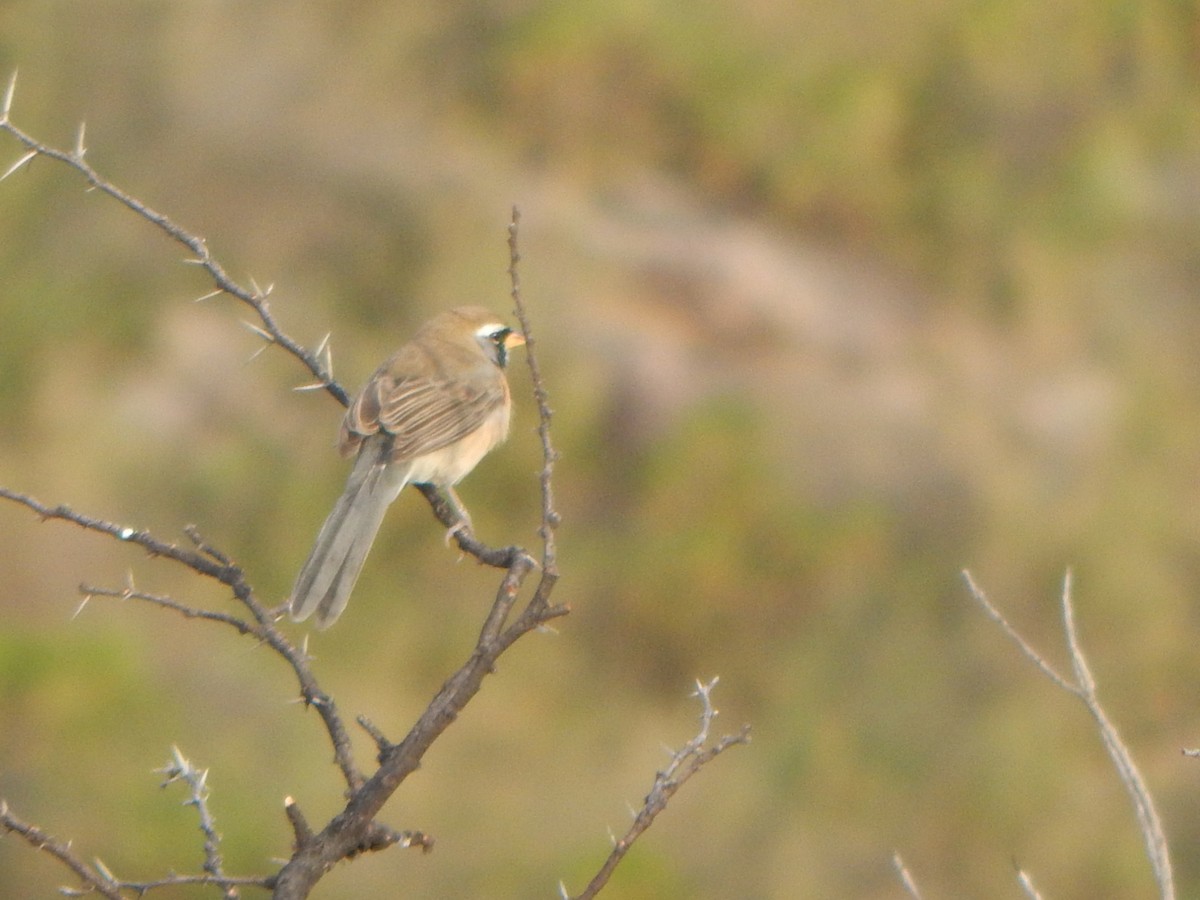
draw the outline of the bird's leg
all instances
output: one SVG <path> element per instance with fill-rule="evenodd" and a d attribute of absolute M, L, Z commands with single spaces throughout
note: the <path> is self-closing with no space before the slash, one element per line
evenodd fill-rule
<path fill-rule="evenodd" d="M 445 486 L 446 498 L 458 520 L 455 525 L 448 529 L 445 536 L 445 542 L 448 547 L 452 539 L 461 532 L 473 533 L 473 527 L 471 518 L 452 486 Z"/>

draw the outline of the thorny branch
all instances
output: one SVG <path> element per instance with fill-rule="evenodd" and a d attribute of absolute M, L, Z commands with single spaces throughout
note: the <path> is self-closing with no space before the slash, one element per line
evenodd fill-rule
<path fill-rule="evenodd" d="M 340 860 L 393 845 L 431 849 L 434 840 L 420 831 L 395 831 L 374 820 L 381 807 L 420 762 L 425 752 L 465 707 L 505 651 L 522 636 L 569 612 L 567 607 L 548 603 L 557 579 L 555 532 L 560 518 L 553 501 L 552 474 L 558 457 L 550 438 L 551 411 L 537 358 L 536 341 L 520 293 L 518 237 L 519 211 L 514 207 L 508 233 L 511 296 L 526 342 L 526 355 L 539 414 L 538 432 L 544 456 L 540 474 L 542 555 L 540 564 L 520 547 L 491 548 L 478 541 L 468 529 L 454 531 L 461 550 L 505 572 L 471 655 L 440 689 L 405 737 L 395 745 L 364 717 L 359 720 L 377 745 L 379 768 L 367 778 L 354 763 L 350 739 L 332 698 L 320 689 L 305 649 L 295 647 L 276 626 L 279 611 L 262 606 L 239 566 L 188 526 L 191 548 L 160 540 L 148 532 L 79 513 L 64 505 L 49 506 L 25 494 L 0 486 L 0 497 L 28 508 L 44 520 L 58 519 L 141 548 L 153 557 L 164 557 L 227 586 L 250 614 L 248 618 L 196 607 L 173 598 L 136 589 L 132 579 L 121 589 L 82 585 L 80 610 L 93 597 L 134 599 L 193 618 L 220 623 L 267 645 L 287 661 L 299 680 L 301 698 L 320 713 L 348 788 L 346 806 L 318 832 L 311 828 L 298 804 L 289 796 L 284 807 L 296 841 L 293 855 L 276 875 L 244 878 L 224 874 L 216 829 L 207 805 L 206 772 L 197 771 L 176 748 L 165 772 L 168 781 L 183 780 L 190 788 L 189 804 L 197 808 L 204 840 L 203 875 L 174 875 L 152 882 L 119 882 L 98 859 L 92 867 L 77 857 L 69 847 L 16 817 L 0 800 L 0 825 L 59 859 L 76 874 L 84 888 L 67 893 L 95 893 L 119 900 L 124 889 L 141 895 L 163 886 L 187 884 L 219 886 L 226 898 L 236 897 L 239 885 L 272 889 L 276 898 L 304 898 L 321 876 Z M 244 323 L 267 343 L 294 355 L 317 381 L 298 389 L 322 389 L 346 406 L 348 395 L 333 377 L 327 336 L 314 351 L 305 348 L 284 332 L 272 314 L 268 300 L 271 290 L 237 284 L 211 253 L 206 241 L 102 177 L 86 160 L 83 127 L 70 151 L 48 146 L 15 126 L 10 118 L 16 79 L 15 72 L 0 102 L 0 130 L 13 136 L 27 152 L 0 176 L 1 181 L 39 156 L 60 162 L 81 175 L 92 188 L 115 199 L 190 251 L 189 261 L 205 270 L 216 287 L 200 301 L 226 293 L 254 309 L 258 323 Z M 581 898 L 595 896 L 630 847 L 685 781 L 731 745 L 749 741 L 748 728 L 705 747 L 715 713 L 709 695 L 715 681 L 697 686 L 704 708 L 700 733 L 672 757 L 671 763 L 656 779 L 642 810 Z M 457 516 L 436 490 L 419 485 L 443 525 L 457 525 Z M 513 613 L 527 577 L 536 570 L 541 574 L 528 602 L 514 618 Z"/>
<path fill-rule="evenodd" d="M 82 888 L 62 887 L 58 891 L 63 895 L 77 897 L 98 895 L 114 900 L 125 900 L 128 893 L 141 897 L 155 890 L 182 885 L 212 885 L 220 888 L 227 900 L 238 897 L 237 887 L 271 888 L 274 877 L 245 877 L 231 876 L 207 871 L 201 875 L 187 875 L 171 874 L 154 881 L 135 882 L 119 880 L 102 860 L 96 857 L 90 865 L 75 853 L 69 842 L 60 841 L 34 825 L 18 817 L 4 801 L 0 799 L 0 828 L 18 835 L 33 847 L 54 857 L 75 874 L 83 886 Z"/>
<path fill-rule="evenodd" d="M 360 789 L 353 791 L 344 810 L 318 834 L 296 832 L 297 851 L 280 872 L 275 891 L 275 898 L 304 897 L 324 872 L 343 858 L 358 851 L 382 805 L 417 767 L 431 745 L 457 717 L 495 667 L 496 660 L 520 637 L 569 612 L 566 606 L 549 605 L 548 598 L 558 578 L 552 555 L 545 555 L 538 584 L 524 609 L 510 621 L 525 579 L 539 566 L 526 551 L 515 547 L 500 552 L 506 571 L 473 650 L 466 662 L 447 680 L 400 743 L 392 744 L 374 724 L 363 725 L 378 746 L 379 768 Z M 558 518 L 549 500 L 543 499 L 542 537 L 551 547 Z M 514 275 L 513 299 L 524 328 L 528 327 L 518 285 Z M 545 389 L 534 359 L 531 365 L 534 389 L 544 399 Z M 538 404 L 543 428 L 547 428 L 549 411 L 543 400 Z M 554 452 L 547 433 L 542 442 L 549 466 Z M 515 254 L 516 211 L 509 240 Z M 459 546 L 474 539 L 459 533 Z M 527 356 L 536 357 L 536 349 L 527 343 Z M 430 498 L 436 513 L 438 494 Z M 451 516 L 442 523 L 454 524 Z"/>
<path fill-rule="evenodd" d="M 456 717 L 494 667 L 496 659 L 521 636 L 569 610 L 547 603 L 558 574 L 554 566 L 553 530 L 559 520 L 552 503 L 548 480 L 554 456 L 549 437 L 549 410 L 533 347 L 527 350 L 542 422 L 540 431 L 546 456 L 542 477 L 544 550 L 539 583 L 528 606 L 511 622 L 510 617 L 526 576 L 539 566 L 520 548 L 489 549 L 463 528 L 456 532 L 460 547 L 483 562 L 506 570 L 472 656 L 447 682 L 402 742 L 391 746 L 377 729 L 372 734 L 380 748 L 380 767 L 369 780 L 354 764 L 350 740 L 333 700 L 319 688 L 305 651 L 294 646 L 276 626 L 276 612 L 260 604 L 240 567 L 189 529 L 192 547 L 165 542 L 145 531 L 79 513 L 64 505 L 52 506 L 9 488 L 0 488 L 0 497 L 24 506 L 44 519 L 59 519 L 141 548 L 151 555 L 170 559 L 229 587 L 249 612 L 249 618 L 198 608 L 172 598 L 136 589 L 131 580 L 120 590 L 83 585 L 84 603 L 98 596 L 140 600 L 184 615 L 221 623 L 268 645 L 287 660 L 297 675 L 305 702 L 319 711 L 334 746 L 335 758 L 346 780 L 349 800 L 345 810 L 316 835 L 309 828 L 297 804 L 290 797 L 285 809 L 296 836 L 296 854 L 272 883 L 278 897 L 301 897 L 338 859 L 398 843 L 428 848 L 433 842 L 419 832 L 397 832 L 373 821 L 377 811 L 418 763 L 432 742 Z M 83 176 L 89 186 L 117 200 L 192 252 L 189 261 L 206 270 L 216 288 L 202 300 L 225 292 L 253 308 L 258 323 L 249 325 L 257 334 L 295 356 L 317 380 L 317 384 L 346 406 L 347 394 L 332 377 L 327 342 L 311 352 L 287 335 L 272 315 L 266 290 L 236 284 L 209 250 L 207 242 L 104 178 L 86 161 L 83 129 L 71 151 L 46 145 L 14 125 L 10 117 L 16 80 L 14 73 L 0 103 L 0 131 L 10 133 L 27 152 L 0 177 L 1 181 L 39 155 L 61 163 Z M 204 883 L 217 883 L 223 877 L 198 782 L 192 798 L 201 811 L 206 840 Z M 530 328 L 519 291 L 516 267 L 516 210 L 510 232 L 512 296 L 526 334 Z M 72 864 L 86 887 L 104 892 L 113 880 L 103 871 Z M 425 491 L 437 516 L 445 521 L 449 513 L 437 492 Z M 175 775 L 188 781 L 191 771 L 182 765 L 175 766 Z M 58 846 L 43 839 L 39 845 L 52 850 Z"/>
<path fill-rule="evenodd" d="M 23 820 L 13 813 L 5 801 L 0 800 L 0 824 L 6 831 L 17 834 L 32 846 L 56 858 L 72 871 L 87 888 L 111 900 L 124 900 L 120 889 L 101 862 L 97 860 L 94 866 L 86 863 L 73 852 L 69 842 L 63 843 L 36 826 Z"/>
<path fill-rule="evenodd" d="M 1074 681 L 1064 677 L 1025 639 L 990 600 L 966 570 L 963 575 L 972 597 L 1033 664 L 1058 687 L 1079 699 L 1092 717 L 1105 748 L 1134 805 L 1139 827 L 1161 896 L 1165 900 L 1173 900 L 1175 893 L 1168 844 L 1151 792 L 1127 747 L 1099 701 L 1095 681 L 1082 649 L 1075 624 L 1072 597 L 1072 576 L 1069 569 L 1064 578 L 1061 601 L 1064 635 L 1074 675 Z M 1028 875 L 1020 871 L 1021 886 L 1031 896 L 1037 896 Z"/>
<path fill-rule="evenodd" d="M 189 549 L 160 540 L 148 532 L 78 513 L 64 505 L 50 506 L 24 494 L 0 486 L 0 497 L 27 507 L 44 520 L 59 519 L 143 548 L 152 557 L 163 557 L 179 563 L 197 573 L 226 585 L 251 614 L 252 621 L 187 605 L 170 598 L 139 591 L 130 583 L 120 590 L 81 585 L 85 605 L 91 597 L 105 596 L 140 600 L 179 612 L 187 617 L 204 619 L 225 624 L 269 646 L 288 662 L 296 676 L 305 702 L 318 710 L 333 745 L 336 761 L 350 789 L 360 786 L 365 779 L 354 762 L 350 737 L 332 698 L 320 688 L 304 649 L 296 647 L 276 625 L 277 614 L 259 602 L 241 569 L 226 556 L 205 543 L 193 526 L 184 530 L 196 549 Z"/>
<path fill-rule="evenodd" d="M 157 227 L 171 239 L 188 249 L 192 255 L 186 261 L 207 271 L 216 289 L 200 299 L 208 299 L 225 293 L 253 308 L 260 322 L 251 328 L 269 343 L 276 344 L 298 359 L 316 379 L 316 385 L 326 390 L 344 406 L 348 404 L 347 392 L 333 378 L 327 341 L 323 341 L 316 351 L 306 349 L 284 332 L 273 317 L 268 299 L 272 288 L 246 287 L 233 280 L 211 253 L 205 239 L 194 234 L 102 177 L 85 159 L 84 128 L 80 126 L 75 147 L 67 151 L 44 144 L 14 125 L 10 117 L 17 75 L 13 72 L 0 105 L 0 130 L 10 134 L 27 149 L 26 153 L 0 176 L 1 181 L 39 156 L 63 163 L 84 177 L 90 187 L 113 198 Z"/>
<path fill-rule="evenodd" d="M 731 746 L 750 743 L 750 726 L 745 724 L 738 732 L 723 736 L 713 744 L 708 744 L 711 726 L 718 713 L 711 701 L 711 693 L 719 679 L 715 677 L 707 683 L 697 681 L 695 695 L 702 703 L 701 725 L 697 734 L 672 755 L 669 764 L 661 771 L 657 773 L 651 788 L 628 831 L 619 839 L 615 840 L 610 854 L 583 892 L 575 896 L 572 900 L 587 900 L 596 896 L 608 882 L 614 871 L 640 836 L 649 828 L 659 813 L 665 809 L 670 799 L 692 776 Z M 565 887 L 560 884 L 560 894 L 566 900 L 568 896 Z"/>
<path fill-rule="evenodd" d="M 189 787 L 189 798 L 186 803 L 196 808 L 200 827 L 204 837 L 204 858 L 203 869 L 222 889 L 226 900 L 236 900 L 238 893 L 232 882 L 227 881 L 220 852 L 220 837 L 217 832 L 215 822 L 208 805 L 207 770 L 197 770 L 176 746 L 172 746 L 172 760 L 158 772 L 165 776 L 162 787 L 181 780 Z"/>

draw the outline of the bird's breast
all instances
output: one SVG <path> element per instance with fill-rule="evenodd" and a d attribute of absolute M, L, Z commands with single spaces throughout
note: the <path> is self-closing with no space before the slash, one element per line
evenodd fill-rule
<path fill-rule="evenodd" d="M 509 430 L 510 406 L 506 403 L 498 405 L 488 416 L 479 428 L 452 444 L 427 454 L 413 458 L 408 481 L 414 483 L 430 483 L 445 486 L 455 485 L 471 472 L 487 453 L 506 438 Z"/>

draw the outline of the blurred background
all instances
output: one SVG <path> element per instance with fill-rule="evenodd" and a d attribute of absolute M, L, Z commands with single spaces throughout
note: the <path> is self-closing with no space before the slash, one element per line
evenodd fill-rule
<path fill-rule="evenodd" d="M 522 209 L 522 278 L 556 415 L 562 580 L 556 596 L 573 614 L 519 645 L 384 812 L 389 825 L 432 833 L 432 855 L 395 850 L 339 867 L 318 888 L 320 897 L 546 897 L 585 886 L 667 756 L 696 730 L 693 679 L 716 676 L 724 731 L 752 722 L 755 742 L 725 755 L 686 787 L 630 856 L 606 895 L 615 898 L 900 898 L 890 858 L 899 849 L 928 897 L 1016 897 L 1015 861 L 1053 898 L 1157 897 L 1129 803 L 1082 708 L 1038 676 L 969 600 L 959 573 L 965 567 L 1054 663 L 1065 667 L 1057 603 L 1066 567 L 1074 567 L 1079 625 L 1106 703 L 1160 800 L 1182 897 L 1200 893 L 1200 764 L 1179 750 L 1200 743 L 1196 715 L 1200 518 L 1200 16 L 1194 3 L 695 0 L 687 2 L 193 3 L 10 0 L 0 6 L 0 76 L 20 68 L 12 120 L 45 141 L 69 148 L 86 119 L 90 162 L 119 185 L 202 236 L 235 279 L 272 285 L 279 324 L 310 347 L 331 332 L 335 374 L 351 390 L 430 313 L 464 301 L 509 310 L 505 227 L 513 203 Z M 162 234 L 61 167 L 38 159 L 0 186 L 0 484 L 175 540 L 189 522 L 241 563 L 264 600 L 281 602 L 348 470 L 332 449 L 341 409 L 323 393 L 293 393 L 304 372 L 240 326 L 249 313 L 224 298 L 192 303 L 211 287 Z M 262 873 L 290 849 L 281 800 L 290 793 L 316 823 L 340 807 L 340 785 L 322 729 L 278 659 L 221 629 L 129 603 L 93 601 L 76 616 L 79 582 L 140 588 L 231 611 L 227 594 L 143 553 L 0 505 L 0 792 L 17 812 L 129 879 L 200 868 L 201 842 L 193 811 L 153 773 L 176 743 L 209 777 L 229 872 Z M 447 550 L 425 503 L 413 492 L 392 508 L 346 617 L 310 642 L 319 675 L 348 718 L 363 712 L 396 740 L 473 644 L 497 577 Z M 459 490 L 485 541 L 536 546 L 538 451 L 528 376 L 518 358 L 514 434 Z M 52 897 L 68 872 L 11 836 L 0 841 L 0 896 Z M 0 139 L 0 167 L 22 152 Z"/>

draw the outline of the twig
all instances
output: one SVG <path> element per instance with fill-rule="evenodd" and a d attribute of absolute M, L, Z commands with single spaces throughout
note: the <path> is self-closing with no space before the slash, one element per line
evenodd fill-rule
<path fill-rule="evenodd" d="M 60 888 L 60 893 L 69 896 L 87 896 L 98 894 L 111 900 L 124 900 L 126 891 L 140 896 L 160 888 L 183 885 L 215 885 L 222 888 L 227 898 L 237 897 L 236 887 L 243 886 L 270 888 L 274 882 L 273 877 L 233 876 L 210 872 L 200 875 L 185 875 L 173 874 L 155 881 L 137 882 L 119 880 L 99 858 L 91 865 L 86 863 L 71 849 L 70 842 L 61 842 L 36 826 L 23 820 L 13 813 L 5 801 L 0 800 L 0 827 L 21 837 L 33 847 L 52 856 L 77 875 L 84 887 L 80 889 L 65 887 Z"/>
<path fill-rule="evenodd" d="M 544 571 L 554 572 L 557 577 L 555 531 L 561 519 L 555 508 L 552 482 L 553 468 L 560 456 L 552 444 L 550 427 L 553 414 L 541 374 L 536 349 L 537 343 L 522 299 L 518 265 L 520 261 L 518 242 L 520 210 L 514 205 L 508 229 L 508 242 L 510 257 L 508 272 L 510 277 L 512 298 L 516 314 L 526 341 L 526 360 L 531 375 L 534 397 L 539 413 L 538 433 L 543 452 L 543 465 L 540 475 L 542 502 L 542 524 L 540 532 L 544 545 L 542 565 Z"/>
<path fill-rule="evenodd" d="M 1071 595 L 1072 576 L 1069 569 L 1064 578 L 1061 600 L 1064 634 L 1075 678 L 1073 682 L 1060 675 L 1017 631 L 991 602 L 966 570 L 963 575 L 973 598 L 1043 674 L 1059 687 L 1080 700 L 1093 718 L 1102 741 L 1133 803 L 1139 827 L 1161 896 L 1165 900 L 1173 900 L 1175 893 L 1167 840 L 1150 791 L 1132 756 L 1098 699 L 1095 682 L 1078 638 Z"/>
<path fill-rule="evenodd" d="M 696 682 L 696 691 L 692 694 L 702 702 L 701 724 L 698 733 L 671 756 L 670 762 L 664 770 L 657 773 L 652 786 L 628 831 L 616 841 L 608 857 L 582 893 L 575 896 L 574 900 L 587 900 L 596 896 L 607 884 L 613 873 L 637 840 L 651 825 L 659 813 L 665 809 L 672 796 L 697 772 L 731 746 L 750 743 L 750 727 L 746 725 L 738 732 L 723 736 L 714 744 L 707 746 L 711 726 L 718 712 L 712 705 L 711 692 L 720 679 L 714 677 L 709 683 Z"/>
<path fill-rule="evenodd" d="M 184 529 L 197 549 L 189 550 L 160 540 L 148 532 L 78 513 L 64 505 L 51 507 L 27 495 L 0 486 L 0 497 L 27 507 L 45 520 L 58 519 L 145 549 L 151 555 L 173 560 L 204 576 L 212 578 L 229 587 L 235 596 L 252 614 L 254 622 L 250 623 L 235 616 L 191 607 L 166 597 L 139 591 L 131 583 L 122 589 L 109 589 L 83 585 L 84 605 L 91 597 L 104 596 L 142 600 L 187 616 L 226 624 L 267 644 L 288 662 L 295 673 L 304 702 L 318 710 L 334 748 L 336 761 L 350 789 L 360 786 L 365 779 L 354 761 L 351 740 L 333 699 L 322 690 L 310 667 L 307 654 L 293 645 L 275 624 L 275 615 L 259 602 L 240 568 L 225 554 L 203 541 L 193 526 Z"/>
<path fill-rule="evenodd" d="M 16 78 L 15 71 L 8 84 L 0 110 L 0 130 L 9 133 L 26 148 L 27 152 L 6 174 L 10 174 L 37 155 L 62 163 L 80 174 L 92 188 L 113 198 L 154 225 L 171 239 L 185 247 L 192 255 L 186 261 L 199 266 L 208 273 L 218 292 L 228 294 L 253 308 L 262 326 L 257 332 L 268 342 L 276 344 L 299 360 L 330 394 L 344 406 L 348 405 L 348 395 L 321 360 L 321 354 L 304 348 L 282 330 L 270 312 L 269 297 L 272 288 L 246 287 L 233 280 L 211 253 L 205 239 L 196 235 L 107 180 L 86 161 L 82 127 L 74 149 L 66 151 L 42 143 L 13 124 L 10 117 Z"/>
<path fill-rule="evenodd" d="M 227 881 L 220 852 L 220 837 L 217 832 L 215 822 L 208 805 L 209 794 L 207 784 L 208 770 L 197 770 L 176 746 L 172 746 L 172 760 L 159 770 L 165 777 L 162 787 L 181 780 L 189 786 L 188 804 L 196 807 L 200 828 L 204 837 L 204 871 L 213 878 L 215 883 L 221 886 L 227 900 L 235 900 L 239 896 L 237 890 Z"/>
<path fill-rule="evenodd" d="M 88 865 L 72 851 L 69 843 L 63 843 L 32 824 L 24 821 L 15 815 L 4 801 L 0 799 L 0 824 L 5 830 L 19 835 L 32 846 L 56 858 L 74 873 L 86 888 L 112 900 L 123 900 L 119 887 L 115 881 L 107 876 L 99 866 Z"/>
<path fill-rule="evenodd" d="M 260 627 L 230 614 L 189 606 L 164 595 L 158 595 L 135 589 L 131 584 L 124 589 L 107 588 L 85 584 L 80 584 L 79 591 L 84 597 L 84 604 L 96 597 L 108 597 L 123 600 L 139 600 L 159 607 L 177 612 L 187 618 L 206 620 L 228 625 L 242 634 L 261 636 Z"/>

